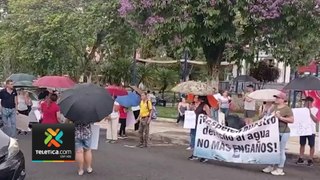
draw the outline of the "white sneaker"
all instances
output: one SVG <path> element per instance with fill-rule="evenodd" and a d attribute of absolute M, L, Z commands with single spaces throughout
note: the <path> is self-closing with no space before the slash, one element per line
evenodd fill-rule
<path fill-rule="evenodd" d="M 190 147 L 186 148 L 186 150 L 193 150 L 191 149 L 193 148 Z"/>
<path fill-rule="evenodd" d="M 262 170 L 264 173 L 271 173 L 274 169 L 274 167 L 273 166 L 269 166 L 265 168 Z"/>
<path fill-rule="evenodd" d="M 285 175 L 284 171 L 282 170 L 284 169 L 278 168 L 277 168 L 271 172 L 272 175 L 281 176 Z"/>

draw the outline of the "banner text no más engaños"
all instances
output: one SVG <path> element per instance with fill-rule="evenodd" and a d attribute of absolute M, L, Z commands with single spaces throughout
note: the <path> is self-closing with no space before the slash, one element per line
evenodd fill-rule
<path fill-rule="evenodd" d="M 196 136 L 196 141 L 194 151 L 194 155 L 199 157 L 223 161 L 227 162 L 240 163 L 265 164 L 278 164 L 280 160 L 279 141 L 279 135 L 278 120 L 273 116 L 267 117 L 244 127 L 239 130 L 224 126 L 204 115 L 200 115 L 198 120 Z"/>

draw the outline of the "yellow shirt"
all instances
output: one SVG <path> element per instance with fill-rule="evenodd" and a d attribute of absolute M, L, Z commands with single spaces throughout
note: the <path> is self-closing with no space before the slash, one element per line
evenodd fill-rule
<path fill-rule="evenodd" d="M 149 101 L 141 101 L 140 104 L 140 117 L 146 117 L 150 116 L 150 113 L 152 109 L 152 106 L 151 101 L 147 100 Z"/>

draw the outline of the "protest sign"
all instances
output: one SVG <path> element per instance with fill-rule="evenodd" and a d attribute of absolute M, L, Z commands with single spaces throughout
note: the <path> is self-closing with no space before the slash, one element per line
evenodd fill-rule
<path fill-rule="evenodd" d="M 320 131 L 319 129 L 318 140 L 318 152 L 320 152 Z"/>
<path fill-rule="evenodd" d="M 34 122 L 39 122 L 41 120 L 42 116 L 41 112 L 38 110 L 34 110 L 34 114 L 35 118 L 31 118 L 37 121 Z M 31 112 L 30 114 L 32 114 Z"/>
<path fill-rule="evenodd" d="M 131 126 L 135 124 L 136 122 L 136 120 L 132 111 L 128 111 L 127 114 L 126 122 L 126 126 Z"/>
<path fill-rule="evenodd" d="M 311 135 L 314 131 L 314 127 L 313 122 L 310 116 L 310 112 L 309 109 L 305 108 L 293 108 L 292 111 L 293 111 L 294 119 L 294 123 L 292 123 L 288 124 L 288 125 L 290 129 L 290 136 L 304 136 Z"/>
<path fill-rule="evenodd" d="M 16 117 L 16 128 L 22 131 L 29 131 L 29 127 L 28 127 L 30 120 L 31 119 L 27 116 L 22 114 L 18 114 Z"/>
<path fill-rule="evenodd" d="M 189 129 L 194 129 L 196 125 L 196 115 L 194 111 L 185 111 L 184 127 L 184 128 Z"/>
<path fill-rule="evenodd" d="M 267 117 L 244 127 L 239 130 L 222 125 L 204 115 L 200 115 L 198 120 L 194 153 L 194 155 L 203 158 L 218 160 L 227 162 L 240 163 L 265 164 L 278 164 L 280 160 L 279 136 L 278 121 L 274 116 Z"/>
<path fill-rule="evenodd" d="M 91 127 L 92 135 L 91 140 L 90 149 L 97 150 L 98 148 L 99 139 L 100 131 L 100 126 L 98 125 L 92 124 Z"/>

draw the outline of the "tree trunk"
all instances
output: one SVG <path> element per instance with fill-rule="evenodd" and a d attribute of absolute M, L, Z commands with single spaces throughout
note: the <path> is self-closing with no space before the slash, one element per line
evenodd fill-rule
<path fill-rule="evenodd" d="M 219 88 L 219 73 L 220 73 L 219 69 L 219 65 L 216 65 L 210 68 L 212 69 L 208 69 L 211 71 L 208 73 L 211 73 L 208 79 L 211 86 L 212 86 L 218 90 Z"/>
<path fill-rule="evenodd" d="M 223 56 L 223 53 L 225 49 L 225 41 L 222 41 L 222 42 L 215 44 L 209 44 L 211 45 L 204 44 L 203 47 L 202 46 L 205 55 L 208 67 L 208 72 L 209 76 L 208 81 L 209 79 L 210 84 L 218 90 L 219 88 L 219 72 L 220 64 L 222 60 Z"/>

